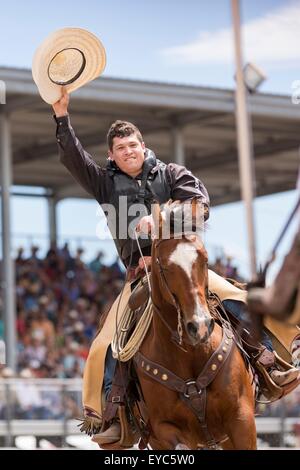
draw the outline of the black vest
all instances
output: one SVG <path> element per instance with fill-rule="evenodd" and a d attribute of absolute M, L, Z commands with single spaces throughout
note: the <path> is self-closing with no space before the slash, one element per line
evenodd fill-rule
<path fill-rule="evenodd" d="M 140 218 L 151 213 L 151 206 L 155 201 L 161 204 L 166 202 L 170 199 L 171 189 L 167 179 L 166 173 L 167 165 L 157 159 L 153 151 L 147 149 L 145 153 L 145 159 L 141 175 L 134 178 L 122 172 L 113 161 L 109 160 L 107 167 L 107 171 L 109 175 L 113 180 L 113 184 L 114 190 L 112 191 L 108 202 L 116 209 L 115 217 L 105 211 L 105 204 L 103 209 L 106 214 L 109 228 L 112 234 L 118 253 L 125 265 L 128 265 L 131 254 L 137 255 L 138 247 L 133 232 Z M 152 242 L 150 237 L 144 235 L 139 238 L 141 249 L 150 248 Z M 142 212 L 137 210 L 143 208 Z"/>

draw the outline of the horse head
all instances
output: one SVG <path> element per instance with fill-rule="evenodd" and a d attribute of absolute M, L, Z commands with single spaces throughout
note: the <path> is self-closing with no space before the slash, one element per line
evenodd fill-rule
<path fill-rule="evenodd" d="M 153 295 L 155 295 L 155 289 L 159 289 L 161 301 L 172 305 L 176 308 L 178 315 L 178 330 L 179 335 L 182 320 L 189 343 L 195 346 L 208 340 L 214 328 L 214 321 L 210 314 L 207 301 L 208 275 L 208 257 L 201 236 L 203 232 L 204 218 L 204 207 L 195 199 L 187 204 L 176 201 L 165 205 L 162 211 L 156 206 L 154 215 L 155 231 L 156 235 L 153 242 L 152 257 Z"/>

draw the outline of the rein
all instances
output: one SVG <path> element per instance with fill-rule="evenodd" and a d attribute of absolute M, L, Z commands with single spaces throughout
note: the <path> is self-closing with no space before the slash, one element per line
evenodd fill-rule
<path fill-rule="evenodd" d="M 186 352 L 182 345 L 183 343 L 183 329 L 182 325 L 183 317 L 182 313 L 181 308 L 176 298 L 170 289 L 165 275 L 164 269 L 160 262 L 159 253 L 158 253 L 154 262 L 158 265 L 160 278 L 171 300 L 171 302 L 175 308 L 177 312 L 177 331 L 172 330 L 172 329 L 167 322 L 163 317 L 159 308 L 154 301 L 152 291 L 151 293 L 152 303 L 155 311 L 164 324 L 170 332 L 173 341 L 182 349 Z M 171 239 L 175 239 L 175 235 L 171 235 L 169 239 L 161 239 L 153 243 L 158 252 L 158 248 L 162 243 Z M 183 237 L 189 240 L 188 236 L 184 233 L 182 233 Z"/>

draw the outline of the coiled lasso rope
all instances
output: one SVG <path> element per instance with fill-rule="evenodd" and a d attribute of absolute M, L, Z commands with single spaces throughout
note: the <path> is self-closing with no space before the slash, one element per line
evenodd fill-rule
<path fill-rule="evenodd" d="M 141 317 L 135 327 L 129 339 L 126 344 L 127 332 L 131 325 L 135 312 L 133 311 L 127 306 L 118 324 L 118 331 L 115 333 L 114 338 L 111 344 L 112 352 L 114 358 L 118 358 L 122 362 L 126 362 L 134 356 L 139 349 L 151 323 L 153 314 L 153 308 L 150 295 L 146 307 Z M 139 283 L 133 291 L 133 292 L 141 285 Z"/>
<path fill-rule="evenodd" d="M 147 332 L 153 317 L 153 308 L 151 298 L 151 286 L 148 268 L 141 249 L 138 237 L 137 230 L 135 230 L 134 233 L 136 241 L 144 267 L 146 275 L 141 281 L 143 284 L 146 278 L 149 290 L 149 298 L 145 309 L 140 319 L 136 325 L 134 330 L 126 344 L 125 345 L 128 329 L 130 328 L 133 317 L 135 313 L 127 306 L 122 315 L 120 322 L 118 323 L 117 330 L 112 341 L 111 346 L 113 357 L 123 362 L 125 362 L 132 358 L 139 349 Z M 132 293 L 140 286 L 139 282 Z"/>

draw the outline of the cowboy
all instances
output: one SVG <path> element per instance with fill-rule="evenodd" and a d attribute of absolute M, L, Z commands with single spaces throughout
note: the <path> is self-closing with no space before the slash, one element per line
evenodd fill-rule
<path fill-rule="evenodd" d="M 170 199 L 184 201 L 197 197 L 207 209 L 208 217 L 209 196 L 202 182 L 184 167 L 173 163 L 165 164 L 157 159 L 153 151 L 146 148 L 140 130 L 129 122 L 117 121 L 112 124 L 107 134 L 108 152 L 108 160 L 105 168 L 98 166 L 89 154 L 85 151 L 77 138 L 71 125 L 68 112 L 69 96 L 64 88 L 61 97 L 53 106 L 57 128 L 56 134 L 61 161 L 81 186 L 100 203 L 107 213 L 108 224 L 112 233 L 120 257 L 127 269 L 135 268 L 135 272 L 144 267 L 136 241 L 129 233 L 130 224 L 135 220 L 128 210 L 136 204 L 142 204 L 145 209 L 144 216 L 139 219 L 138 227 L 145 235 L 140 241 L 141 248 L 146 265 L 151 263 L 151 238 L 147 234 L 153 223 L 150 213 L 150 206 L 154 199 L 163 204 Z M 121 312 L 131 293 L 130 283 L 126 283 L 121 299 L 116 300 L 100 333 L 93 342 L 85 368 L 84 377 L 83 399 L 86 416 L 90 424 L 101 423 L 101 394 L 103 379 L 107 398 L 116 361 L 112 359 L 110 345 L 115 327 L 116 303 Z M 231 284 L 210 270 L 209 275 L 209 289 L 216 294 L 237 318 L 243 315 L 241 308 L 245 304 L 246 293 Z M 120 440 L 120 425 L 115 421 L 113 426 L 104 432 L 97 435 L 96 441 L 102 444 L 114 442 Z M 273 371 L 273 380 L 280 385 L 293 381 L 298 375 L 297 369 L 292 369 L 287 372 Z M 100 369 L 98 358 L 102 355 L 106 356 L 106 370 Z M 272 352 L 271 339 L 265 336 L 265 347 Z M 125 222 L 128 236 L 122 238 L 119 234 Z M 110 217 L 108 203 L 115 209 L 117 217 Z M 101 383 L 95 378 L 102 375 Z"/>
<path fill-rule="evenodd" d="M 268 288 L 254 287 L 249 290 L 247 301 L 250 315 L 259 315 L 261 322 L 269 328 L 272 321 L 275 326 L 273 330 L 278 339 L 283 338 L 287 342 L 287 337 L 286 330 L 290 331 L 290 340 L 292 340 L 290 348 L 293 364 L 298 367 L 300 366 L 300 227 L 296 234 L 289 252 L 285 257 L 282 265 L 273 283 Z M 297 335 L 295 336 L 294 329 L 296 329 Z M 281 339 L 282 345 L 284 343 Z"/>

